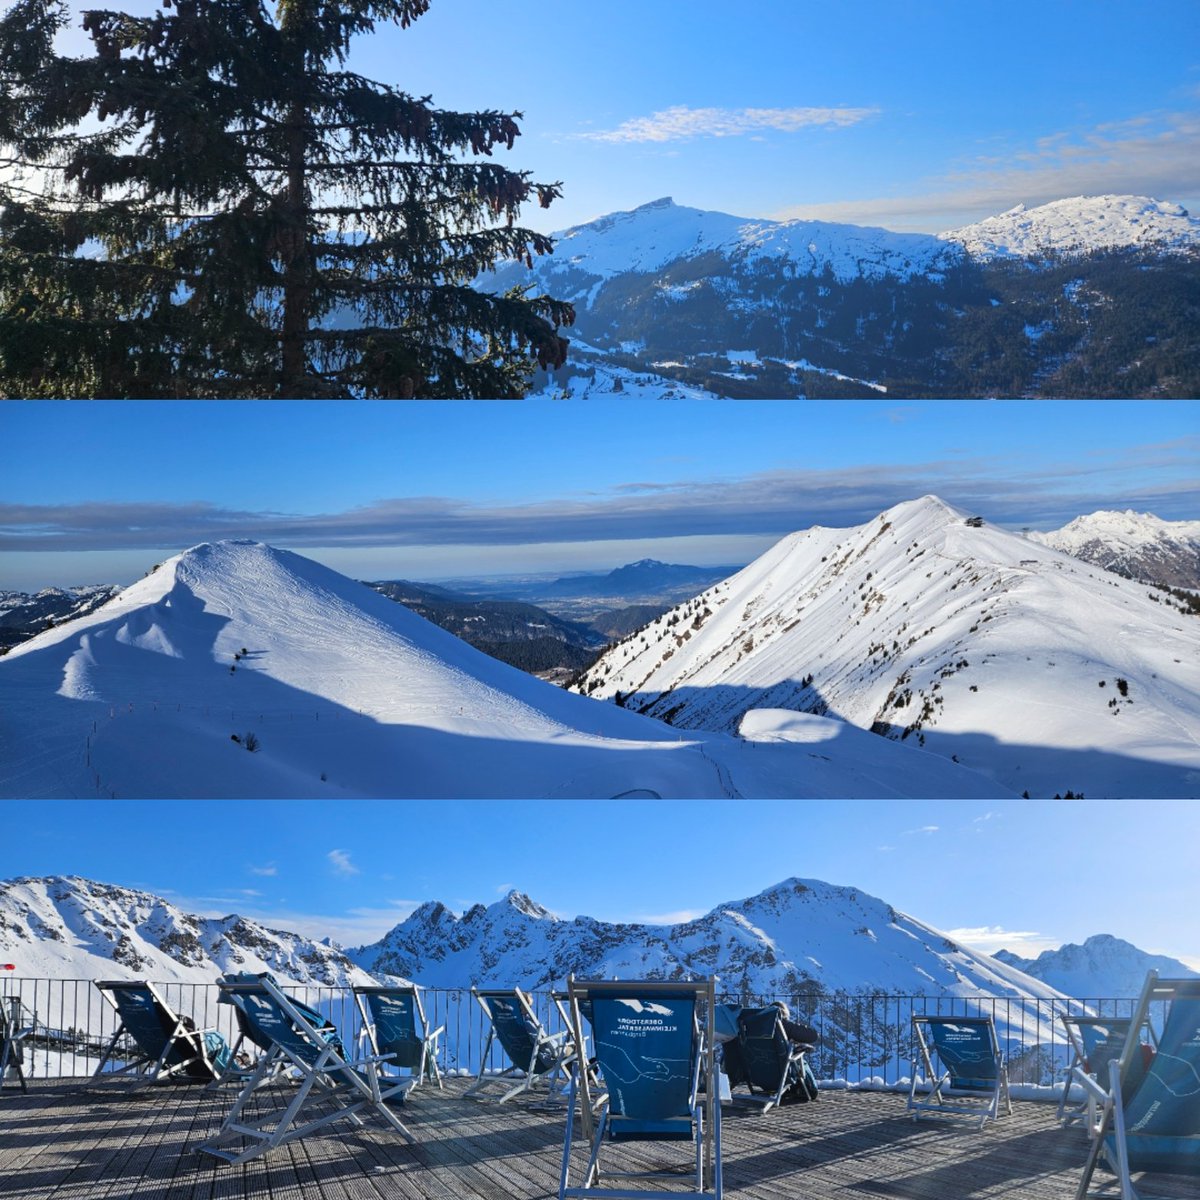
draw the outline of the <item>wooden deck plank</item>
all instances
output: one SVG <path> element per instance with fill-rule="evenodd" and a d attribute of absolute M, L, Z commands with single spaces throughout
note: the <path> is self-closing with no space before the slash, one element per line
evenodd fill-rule
<path fill-rule="evenodd" d="M 0 1098 L 0 1196 L 17 1200 L 545 1200 L 556 1195 L 566 1108 L 546 1108 L 524 1097 L 502 1105 L 462 1097 L 467 1080 L 449 1080 L 446 1089 L 419 1088 L 400 1114 L 419 1142 L 410 1144 L 373 1119 L 358 1129 L 343 1121 L 236 1168 L 196 1151 L 218 1127 L 234 1096 L 186 1086 L 169 1086 L 131 1095 L 115 1089 L 38 1082 L 27 1095 L 10 1092 Z M 819 1102 L 763 1113 L 756 1107 L 737 1102 L 722 1106 L 725 1190 L 731 1200 L 953 1200 L 1073 1200 L 1086 1151 L 1086 1135 L 1079 1129 L 1059 1129 L 1052 1106 L 1017 1102 L 1013 1114 L 978 1130 L 972 1123 L 909 1119 L 902 1095 L 826 1091 Z M 684 1147 L 622 1146 L 613 1161 L 642 1169 L 672 1154 L 686 1162 Z M 1198 1200 L 1200 1180 L 1155 1180 L 1155 1192 L 1171 1200 Z M 1103 1194 L 1116 1200 L 1118 1190 L 1109 1183 Z M 577 1170 L 585 1158 L 577 1143 Z"/>

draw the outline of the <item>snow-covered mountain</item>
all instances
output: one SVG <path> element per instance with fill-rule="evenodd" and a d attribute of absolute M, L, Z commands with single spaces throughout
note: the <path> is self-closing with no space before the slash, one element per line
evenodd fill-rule
<path fill-rule="evenodd" d="M 517 890 L 491 906 L 476 905 L 459 918 L 437 901 L 426 903 L 376 943 L 347 952 L 354 961 L 373 974 L 405 976 L 434 987 L 460 987 L 466 979 L 483 986 L 517 985 L 533 989 L 562 985 L 569 973 L 585 977 L 682 977 L 717 973 L 728 991 L 773 995 L 824 993 L 1047 996 L 1055 994 L 993 958 L 957 944 L 938 931 L 857 889 L 794 877 L 751 897 L 722 904 L 701 918 L 674 925 L 612 924 L 584 916 L 562 919 Z"/>
<path fill-rule="evenodd" d="M 538 381 L 543 392 L 576 396 L 856 396 L 1195 395 L 1200 382 L 1200 362 L 1177 313 L 1190 302 L 1200 241 L 1200 223 L 1176 205 L 1137 196 L 1078 197 L 1011 212 L 934 236 L 820 221 L 751 219 L 679 205 L 666 198 L 559 232 L 554 253 L 527 264 L 509 263 L 479 282 L 489 292 L 525 284 L 575 304 L 577 316 L 568 366 Z"/>
<path fill-rule="evenodd" d="M 574 287 L 577 272 L 595 279 L 607 279 L 629 272 L 656 272 L 675 262 L 712 255 L 749 266 L 764 260 L 783 261 L 794 275 L 822 275 L 827 266 L 835 279 L 844 282 L 863 276 L 905 278 L 946 268 L 960 257 L 958 248 L 930 235 L 892 232 L 886 229 L 816 221 L 795 220 L 782 222 L 750 219 L 678 205 L 669 197 L 650 202 L 628 212 L 617 212 L 555 234 L 555 253 L 542 264 L 541 275 L 567 299 L 587 304 L 590 288 Z"/>
<path fill-rule="evenodd" d="M 150 979 L 158 982 L 207 983 L 230 971 L 270 972 L 293 983 L 336 987 L 373 981 L 338 948 L 235 915 L 214 919 L 188 914 L 170 901 L 142 891 L 70 876 L 0 880 L 0 954 L 14 966 L 17 977 L 47 979 Z"/>
<path fill-rule="evenodd" d="M 121 590 L 117 585 L 89 585 L 66 588 L 48 587 L 34 594 L 12 591 L 0 591 L 0 648 L 15 645 L 50 626 L 87 614 L 108 601 Z"/>
<path fill-rule="evenodd" d="M 1148 598 L 1146 588 L 982 522 L 932 496 L 896 505 L 865 525 L 849 529 L 813 528 L 790 535 L 742 571 L 612 646 L 577 682 L 578 691 L 668 720 L 679 728 L 725 730 L 765 742 L 789 736 L 788 723 L 807 713 L 831 716 L 891 738 L 917 743 L 1035 796 L 1197 796 L 1200 790 L 1200 623 Z"/>
<path fill-rule="evenodd" d="M 662 723 L 569 693 L 491 658 L 384 596 L 308 559 L 250 541 L 200 545 L 170 559 L 94 613 L 36 636 L 0 659 L 0 796 L 239 797 L 355 796 L 486 797 L 993 795 L 1004 788 L 935 756 L 888 745 L 834 722 L 819 723 L 788 743 L 759 749 L 721 734 L 685 737 Z"/>
<path fill-rule="evenodd" d="M 937 235 L 942 239 L 962 245 L 974 258 L 991 259 L 996 257 L 1038 259 L 1050 254 L 1081 255 L 1099 250 L 1141 248 L 1167 253 L 1200 250 L 1200 219 L 1194 218 L 1182 206 L 1142 196 L 1124 195 L 1075 196 L 1028 208 L 1022 203 L 1004 213 Z"/>
<path fill-rule="evenodd" d="M 1163 978 L 1196 978 L 1198 974 L 1183 963 L 1167 956 L 1150 954 L 1123 940 L 1107 934 L 1088 937 L 1082 945 L 1067 944 L 1055 950 L 1044 951 L 1035 959 L 1023 958 L 1006 950 L 999 951 L 993 956 L 1003 963 L 1045 983 L 1063 993 L 1081 999 L 1138 997 L 1148 972 L 1155 969 Z"/>
<path fill-rule="evenodd" d="M 1046 532 L 1030 532 L 1027 536 L 1032 540 L 1127 577 L 1174 587 L 1200 589 L 1200 521 L 1165 521 L 1152 514 L 1127 510 L 1122 512 L 1101 510 L 1075 519 L 1058 530 Z"/>

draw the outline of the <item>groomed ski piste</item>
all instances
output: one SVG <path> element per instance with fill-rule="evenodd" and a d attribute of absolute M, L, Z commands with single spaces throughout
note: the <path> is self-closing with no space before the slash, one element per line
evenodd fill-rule
<path fill-rule="evenodd" d="M 796 714 L 761 715 L 766 738 L 678 730 L 654 719 L 567 692 L 498 662 L 372 590 L 295 553 L 252 542 L 204 543 L 167 560 L 96 612 L 33 637 L 0 660 L 0 794 L 6 797 L 239 798 L 337 797 L 488 798 L 986 797 L 1010 794 L 992 779 L 930 754 L 878 738 L 845 722 Z"/>

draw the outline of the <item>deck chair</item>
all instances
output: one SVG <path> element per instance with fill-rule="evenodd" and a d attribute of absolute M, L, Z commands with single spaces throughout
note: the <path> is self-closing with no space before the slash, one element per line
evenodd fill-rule
<path fill-rule="evenodd" d="M 162 1081 L 211 1082 L 221 1075 L 230 1060 L 230 1049 L 223 1036 L 215 1029 L 199 1029 L 190 1018 L 179 1016 L 151 983 L 144 981 L 96 981 L 95 985 L 113 1007 L 119 1018 L 117 1030 L 106 1046 L 91 1080 L 130 1073 L 140 1077 L 142 1087 Z M 119 1042 L 126 1034 L 132 1043 L 132 1052 L 123 1048 L 119 1054 L 125 1065 L 106 1073 L 104 1068 L 114 1057 Z"/>
<path fill-rule="evenodd" d="M 497 1100 L 502 1103 L 545 1082 L 550 1097 L 564 1087 L 576 1057 L 576 1044 L 569 1029 L 552 1035 L 547 1032 L 533 1010 L 530 997 L 518 988 L 485 990 L 472 988 L 472 994 L 489 1018 L 490 1028 L 483 1049 L 476 1081 L 464 1092 L 464 1096 L 476 1095 L 494 1083 L 506 1084 L 517 1076 L 517 1082 L 508 1088 Z M 484 1075 L 492 1042 L 499 1042 L 511 1064 L 496 1074 Z"/>
<path fill-rule="evenodd" d="M 570 1086 L 558 1200 L 568 1197 L 627 1198 L 631 1200 L 674 1200 L 683 1195 L 709 1200 L 722 1200 L 720 1114 L 713 1034 L 715 978 L 691 982 L 661 981 L 598 982 L 567 980 L 572 1024 L 577 1042 L 583 1042 L 583 1009 L 590 1004 L 592 1033 L 599 1071 L 608 1094 L 597 1119 L 593 1114 L 588 1073 L 574 1070 Z M 677 1141 L 691 1143 L 695 1161 L 685 1170 L 627 1171 L 610 1167 L 614 1144 Z M 571 1183 L 572 1151 L 577 1113 L 589 1156 L 579 1183 Z M 685 1191 L 628 1186 L 634 1181 L 664 1179 L 691 1183 Z"/>
<path fill-rule="evenodd" d="M 271 1044 L 245 1082 L 216 1136 L 197 1149 L 232 1164 L 242 1164 L 292 1140 L 300 1139 L 336 1121 L 346 1119 L 356 1126 L 364 1125 L 360 1111 L 377 1116 L 386 1126 L 411 1142 L 416 1140 L 388 1105 L 401 1102 L 409 1081 L 385 1088 L 380 1082 L 378 1055 L 355 1061 L 349 1060 L 335 1029 L 319 1014 L 289 998 L 268 975 L 252 981 L 219 983 L 220 991 L 245 1014 L 248 1024 L 255 1028 L 254 1040 Z M 300 1076 L 296 1089 L 274 1089 L 278 1102 L 257 1098 L 250 1117 L 243 1119 L 252 1098 L 280 1062 Z"/>
<path fill-rule="evenodd" d="M 1200 979 L 1161 979 L 1151 970 L 1130 1023 L 1135 1030 L 1148 1020 L 1152 1003 L 1169 1004 L 1156 1050 L 1149 1050 L 1135 1037 L 1127 1038 L 1120 1059 L 1109 1059 L 1107 1089 L 1089 1076 L 1077 1076 L 1086 1088 L 1093 1089 L 1101 1111 L 1075 1200 L 1085 1200 L 1097 1165 L 1103 1160 L 1117 1174 L 1122 1200 L 1151 1200 L 1152 1176 L 1160 1173 L 1188 1180 L 1195 1192 L 1200 1192 Z M 1141 1174 L 1136 1187 L 1131 1176 Z"/>
<path fill-rule="evenodd" d="M 444 1024 L 429 1032 L 419 992 L 415 985 L 401 986 L 354 986 L 353 991 L 374 1056 L 388 1057 L 388 1065 L 409 1069 L 412 1089 L 425 1079 L 436 1083 L 440 1090 L 443 1086 L 436 1060 L 438 1039 L 445 1030 Z"/>
<path fill-rule="evenodd" d="M 218 1003 L 233 1007 L 238 1029 L 238 1035 L 231 1049 L 229 1063 L 221 1076 L 210 1085 L 210 1089 L 218 1089 L 233 1084 L 240 1086 L 254 1073 L 263 1054 L 272 1054 L 273 1043 L 269 1035 L 247 1016 L 245 1009 L 228 993 L 219 990 Z M 316 1009 L 310 1007 L 294 997 L 290 997 L 290 1002 L 295 1009 L 302 1013 L 310 1024 L 323 1031 L 326 1036 L 336 1038 L 338 1033 L 332 1022 Z M 269 973 L 238 972 L 221 976 L 220 984 L 255 983 L 267 978 L 278 987 L 278 981 Z M 264 1086 L 278 1075 L 288 1073 L 291 1068 L 286 1058 L 275 1055 L 272 1070 L 260 1080 L 259 1086 Z M 247 1045 L 258 1050 L 252 1062 L 246 1050 Z"/>
<path fill-rule="evenodd" d="M 742 1098 L 761 1105 L 764 1115 L 779 1104 L 789 1086 L 804 1076 L 807 1047 L 791 1042 L 784 1029 L 780 1009 L 774 1005 L 758 1009 L 742 1009 L 737 1016 L 737 1038 L 723 1043 L 723 1059 L 732 1090 L 744 1083 L 750 1093 Z"/>
<path fill-rule="evenodd" d="M 28 1093 L 27 1082 L 24 1070 L 24 1049 L 22 1043 L 33 1034 L 36 1024 L 36 1015 L 28 1010 L 16 995 L 0 999 L 0 1089 L 11 1075 L 15 1075 L 22 1093 Z"/>
<path fill-rule="evenodd" d="M 1098 1107 L 1094 1092 L 1083 1086 L 1083 1098 L 1076 1102 L 1071 1099 L 1072 1085 L 1078 1081 L 1078 1073 L 1086 1074 L 1106 1087 L 1108 1080 L 1107 1061 L 1120 1058 L 1131 1026 L 1131 1018 L 1082 1016 L 1060 1013 L 1072 1052 L 1072 1060 L 1068 1066 L 1066 1080 L 1056 1113 L 1059 1123 L 1066 1127 L 1078 1122 L 1085 1122 L 1090 1129 L 1095 1125 Z"/>
<path fill-rule="evenodd" d="M 913 1059 L 907 1108 L 915 1122 L 924 1114 L 977 1119 L 981 1130 L 988 1119 L 997 1119 L 1002 1101 L 1008 1114 L 1012 1112 L 1007 1073 L 991 1017 L 952 1017 L 913 1014 L 912 1023 L 920 1054 L 920 1063 Z M 917 1097 L 918 1065 L 923 1067 L 932 1088 L 926 1096 Z M 937 1058 L 943 1069 L 935 1070 L 933 1056 Z"/>

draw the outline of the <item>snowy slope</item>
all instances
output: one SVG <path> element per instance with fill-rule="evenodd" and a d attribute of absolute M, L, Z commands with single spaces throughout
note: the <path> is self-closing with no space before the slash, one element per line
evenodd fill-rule
<path fill-rule="evenodd" d="M 833 722 L 818 750 L 790 742 L 760 754 L 729 736 L 686 737 L 653 720 L 566 692 L 494 660 L 369 588 L 297 555 L 247 541 L 200 545 L 171 559 L 95 613 L 37 636 L 0 660 L 0 705 L 11 715 L 0 732 L 0 795 L 159 797 L 513 796 L 994 795 L 998 785 L 930 755 L 882 751 L 861 757 Z M 245 749 L 251 732 L 259 742 L 256 753 Z"/>
<path fill-rule="evenodd" d="M 1072 255 L 1117 248 L 1146 248 L 1172 252 L 1200 249 L 1200 222 L 1181 206 L 1144 196 L 1106 195 L 1062 199 L 1029 209 L 1023 204 L 997 216 L 938 235 L 943 240 L 963 245 L 975 258 L 1042 258 L 1049 252 Z"/>
<path fill-rule="evenodd" d="M 272 928 L 236 914 L 213 920 L 186 913 L 168 900 L 137 890 L 75 877 L 54 876 L 0 881 L 0 955 L 15 965 L 17 977 L 45 979 L 151 979 L 158 982 L 209 983 L 228 971 L 271 972 L 293 983 L 332 986 L 373 982 L 336 947 Z"/>
<path fill-rule="evenodd" d="M 1198 974 L 1183 963 L 1167 956 L 1150 954 L 1121 939 L 1104 933 L 1087 938 L 1082 945 L 1067 944 L 1055 950 L 1044 951 L 1035 959 L 1027 959 L 1003 950 L 994 955 L 1001 962 L 1044 982 L 1063 993 L 1081 999 L 1139 996 L 1149 970 L 1156 970 L 1162 978 L 1195 978 Z"/>
<path fill-rule="evenodd" d="M 776 221 L 746 218 L 676 204 L 671 198 L 664 198 L 555 233 L 555 253 L 537 260 L 532 273 L 538 284 L 560 298 L 590 309 L 602 284 L 620 275 L 658 273 L 672 264 L 711 255 L 724 264 L 719 270 L 734 273 L 766 263 L 782 265 L 792 277 L 820 275 L 828 268 L 836 282 L 847 283 L 858 278 L 906 281 L 916 277 L 936 278 L 961 260 L 963 249 L 976 258 L 1042 258 L 1049 252 L 1080 254 L 1096 250 L 1133 247 L 1175 252 L 1200 248 L 1200 222 L 1179 205 L 1140 196 L 1110 195 L 1062 199 L 1030 209 L 1023 205 L 971 225 L 933 235 L 894 232 L 883 228 L 804 220 Z"/>
<path fill-rule="evenodd" d="M 722 904 L 701 918 L 677 925 L 612 924 L 584 916 L 563 920 L 517 890 L 492 906 L 477 905 L 459 918 L 439 902 L 427 902 L 375 944 L 348 951 L 350 958 L 372 974 L 406 976 L 433 987 L 455 987 L 470 979 L 481 986 L 545 987 L 563 984 L 570 972 L 583 977 L 674 977 L 718 973 L 725 989 L 766 995 L 815 994 L 837 991 L 872 994 L 1053 996 L 1054 991 L 1023 976 L 1021 972 L 951 941 L 945 935 L 856 888 L 792 878 L 751 897 Z"/>
<path fill-rule="evenodd" d="M 1071 791 L 1089 796 L 1200 795 L 1200 623 L 1148 599 L 1146 589 L 1003 530 L 966 525 L 967 514 L 929 496 L 894 507 L 865 525 L 850 529 L 814 528 L 790 535 L 747 568 L 610 648 L 576 685 L 581 691 L 662 717 L 683 728 L 737 730 L 753 740 L 787 737 L 786 721 L 744 716 L 755 708 L 827 715 L 942 753 L 1035 797 Z"/>
<path fill-rule="evenodd" d="M 960 258 L 959 248 L 930 235 L 892 232 L 886 229 L 816 221 L 785 221 L 755 220 L 678 205 L 665 197 L 629 211 L 614 213 L 555 234 L 555 252 L 536 261 L 534 272 L 541 285 L 560 298 L 589 307 L 599 284 L 620 274 L 656 272 L 677 261 L 715 254 L 733 266 L 750 268 L 762 260 L 785 263 L 793 276 L 822 274 L 827 265 L 838 281 L 889 276 L 899 279 L 939 272 Z"/>
<path fill-rule="evenodd" d="M 1200 521 L 1165 521 L 1152 514 L 1127 510 L 1123 512 L 1101 510 L 1075 519 L 1060 529 L 1048 532 L 1032 532 L 1027 535 L 1031 540 L 1123 575 L 1175 587 L 1200 588 Z"/>

